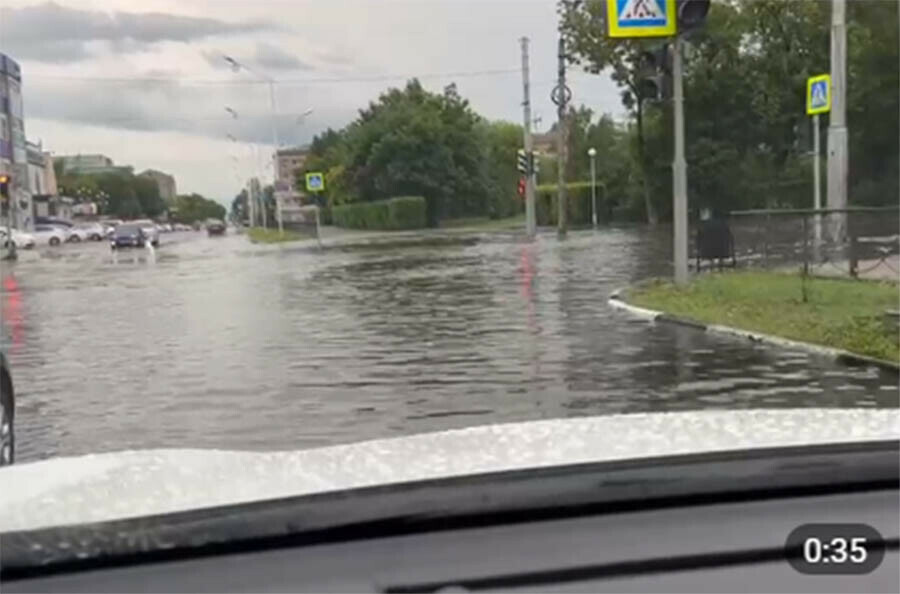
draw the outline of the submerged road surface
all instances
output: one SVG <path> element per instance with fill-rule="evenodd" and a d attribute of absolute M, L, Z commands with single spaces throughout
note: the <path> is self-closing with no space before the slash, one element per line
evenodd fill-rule
<path fill-rule="evenodd" d="M 652 275 L 668 274 L 669 235 L 640 228 L 573 232 L 565 242 L 548 233 L 530 244 L 512 233 L 404 236 L 402 241 L 367 240 L 353 247 L 254 246 L 243 236 L 169 235 L 155 253 L 141 250 L 112 254 L 104 244 L 85 244 L 26 254 L 18 263 L 2 263 L 2 341 L 11 363 L 17 390 L 18 461 L 65 455 L 138 448 L 191 447 L 266 450 L 292 449 L 497 422 L 583 415 L 707 408 L 897 406 L 897 378 L 874 368 L 849 368 L 806 353 L 635 320 L 606 305 L 611 291 Z"/>

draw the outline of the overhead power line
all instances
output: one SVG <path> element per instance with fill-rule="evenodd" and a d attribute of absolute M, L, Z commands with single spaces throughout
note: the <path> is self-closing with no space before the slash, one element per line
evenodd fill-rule
<path fill-rule="evenodd" d="M 218 85 L 222 86 L 241 85 L 266 85 L 267 81 L 237 78 L 219 79 L 194 79 L 187 77 L 94 77 L 55 75 L 39 75 L 29 75 L 27 79 L 42 80 L 51 80 L 94 83 L 101 84 L 175 84 L 189 86 Z M 416 74 L 398 74 L 357 77 L 288 78 L 275 80 L 275 84 L 282 85 L 332 84 L 378 82 L 395 80 L 424 79 L 461 78 L 509 75 L 519 73 L 519 69 L 496 69 L 490 70 Z"/>

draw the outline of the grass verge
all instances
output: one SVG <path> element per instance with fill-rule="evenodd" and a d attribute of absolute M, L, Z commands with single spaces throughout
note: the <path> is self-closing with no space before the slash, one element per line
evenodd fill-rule
<path fill-rule="evenodd" d="M 295 231 L 287 230 L 280 232 L 276 229 L 271 229 L 254 227 L 247 230 L 247 235 L 252 242 L 263 243 L 278 243 L 296 241 L 310 239 L 314 239 L 316 235 L 309 233 L 303 233 Z"/>
<path fill-rule="evenodd" d="M 898 287 L 897 283 L 815 278 L 807 279 L 807 302 L 802 300 L 802 280 L 798 275 L 758 272 L 726 272 L 699 276 L 686 287 L 680 288 L 668 282 L 656 282 L 631 289 L 625 297 L 629 303 L 711 324 L 719 324 L 822 345 L 894 362 L 900 362 L 900 339 L 896 327 L 890 327 L 885 320 L 885 311 L 898 309 Z"/>

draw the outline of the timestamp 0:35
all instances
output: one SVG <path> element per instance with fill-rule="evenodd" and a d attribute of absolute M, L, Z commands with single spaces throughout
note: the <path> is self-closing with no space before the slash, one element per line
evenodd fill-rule
<path fill-rule="evenodd" d="M 882 563 L 887 545 L 878 531 L 865 524 L 835 523 L 817 523 L 798 526 L 789 534 L 784 547 L 785 558 L 795 570 L 802 573 L 815 575 L 828 574 L 860 575 L 872 572 Z"/>

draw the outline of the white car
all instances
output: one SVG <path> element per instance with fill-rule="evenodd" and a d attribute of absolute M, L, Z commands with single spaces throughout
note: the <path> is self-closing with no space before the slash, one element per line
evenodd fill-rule
<path fill-rule="evenodd" d="M 68 235 L 65 231 L 58 227 L 50 225 L 36 225 L 32 234 L 34 237 L 38 245 L 43 245 L 58 246 L 67 240 Z"/>
<path fill-rule="evenodd" d="M 77 243 L 82 241 L 86 241 L 90 238 L 88 232 L 83 229 L 76 227 L 68 227 L 58 226 L 56 227 L 66 234 L 66 242 Z"/>
<path fill-rule="evenodd" d="M 159 244 L 159 230 L 157 225 L 152 221 L 148 219 L 142 219 L 133 221 L 129 223 L 140 226 L 141 228 L 153 247 L 157 247 Z"/>
<path fill-rule="evenodd" d="M 36 244 L 36 240 L 34 236 L 29 233 L 23 232 L 15 229 L 11 229 L 12 243 L 16 248 L 32 249 Z M 9 247 L 7 239 L 7 232 L 5 228 L 0 228 L 0 246 L 5 248 Z"/>
<path fill-rule="evenodd" d="M 78 229 L 79 229 L 85 233 L 87 239 L 93 241 L 101 241 L 107 234 L 107 230 L 102 224 L 95 222 L 79 225 Z"/>

